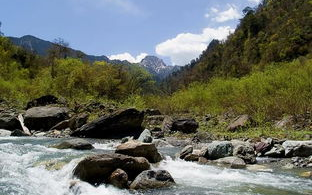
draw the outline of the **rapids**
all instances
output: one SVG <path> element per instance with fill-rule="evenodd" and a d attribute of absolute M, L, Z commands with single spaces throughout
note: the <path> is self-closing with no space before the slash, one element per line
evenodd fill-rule
<path fill-rule="evenodd" d="M 166 169 L 171 173 L 177 184 L 173 188 L 153 190 L 142 192 L 137 192 L 125 190 L 120 190 L 108 185 L 102 185 L 98 187 L 94 187 L 84 182 L 78 181 L 78 185 L 71 189 L 69 187 L 71 182 L 76 181 L 72 176 L 72 171 L 78 162 L 84 157 L 91 154 L 98 153 L 113 152 L 114 148 L 118 143 L 112 140 L 90 140 L 96 148 L 90 151 L 60 150 L 47 147 L 61 141 L 60 139 L 40 138 L 20 138 L 8 137 L 6 138 L 0 138 L 0 195 L 107 195 L 121 195 L 136 194 L 165 195 L 169 194 L 182 195 L 196 195 L 205 194 L 210 195 L 235 194 L 240 195 L 261 194 L 288 195 L 305 194 L 312 194 L 312 180 L 299 177 L 297 173 L 275 170 L 272 172 L 254 172 L 246 170 L 236 170 L 207 165 L 200 165 L 195 163 L 172 159 L 174 155 L 179 149 L 177 148 L 160 148 L 160 151 L 166 156 L 166 160 L 163 161 L 153 169 Z"/>

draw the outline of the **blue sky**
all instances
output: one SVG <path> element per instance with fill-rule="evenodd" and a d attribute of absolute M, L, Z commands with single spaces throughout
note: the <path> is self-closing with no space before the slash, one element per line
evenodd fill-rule
<path fill-rule="evenodd" d="M 247 6 L 255 7 L 260 0 L 1 0 L 0 12 L 1 30 L 7 36 L 21 36 L 30 34 L 49 41 L 60 37 L 66 40 L 72 48 L 78 49 L 90 54 L 108 56 L 112 59 L 125 59 L 134 62 L 138 62 L 146 55 L 156 55 L 164 59 L 169 64 L 184 65 L 201 53 L 213 38 L 224 39 L 229 33 L 233 31 L 241 17 L 242 10 Z"/>

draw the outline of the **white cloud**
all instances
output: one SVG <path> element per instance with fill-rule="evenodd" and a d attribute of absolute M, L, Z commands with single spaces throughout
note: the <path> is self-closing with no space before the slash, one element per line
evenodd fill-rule
<path fill-rule="evenodd" d="M 223 27 L 215 28 L 204 28 L 201 34 L 183 33 L 179 34 L 174 38 L 168 40 L 157 45 L 155 49 L 157 54 L 163 56 L 169 57 L 174 65 L 184 65 L 188 63 L 193 59 L 197 58 L 207 47 L 211 40 L 215 39 L 222 40 L 226 38 L 229 34 L 235 30 L 227 26 Z"/>
<path fill-rule="evenodd" d="M 263 0 L 247 0 L 250 2 L 257 4 L 258 4 Z"/>
<path fill-rule="evenodd" d="M 135 57 L 130 54 L 131 53 L 126 52 L 121 54 L 112 55 L 108 57 L 111 60 L 122 60 L 120 61 L 126 60 L 131 63 L 138 63 L 148 55 L 147 53 L 141 53 L 137 56 Z"/>
<path fill-rule="evenodd" d="M 219 12 L 211 11 L 216 15 L 212 20 L 216 21 L 217 22 L 225 22 L 231 20 L 238 19 L 242 16 L 241 15 L 238 10 L 236 6 L 234 5 L 227 4 L 229 5 L 227 5 L 229 8 L 227 10 Z"/>

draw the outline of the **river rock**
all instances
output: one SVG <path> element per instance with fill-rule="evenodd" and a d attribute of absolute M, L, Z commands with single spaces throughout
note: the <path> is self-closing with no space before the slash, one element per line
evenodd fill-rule
<path fill-rule="evenodd" d="M 257 142 L 255 145 L 255 150 L 259 157 L 260 156 L 264 154 L 270 150 L 271 149 L 271 145 L 269 143 L 265 142 Z"/>
<path fill-rule="evenodd" d="M 187 154 L 184 158 L 185 161 L 196 162 L 198 161 L 200 156 L 199 155 L 195 153 L 190 153 L 192 154 Z"/>
<path fill-rule="evenodd" d="M 69 110 L 67 108 L 63 107 L 54 107 L 46 106 L 44 107 L 34 107 L 27 110 L 25 116 L 25 126 L 32 130 L 37 130 L 46 131 L 50 130 L 53 126 L 67 119 Z"/>
<path fill-rule="evenodd" d="M 0 129 L 4 129 L 14 131 L 12 130 L 18 129 L 22 129 L 22 127 L 18 119 L 18 114 L 15 113 L 10 111 L 3 111 L 1 112 L 0 113 Z"/>
<path fill-rule="evenodd" d="M 59 144 L 57 144 L 51 147 L 53 147 L 59 149 L 68 149 L 85 150 L 89 150 L 94 148 L 91 143 L 90 143 L 87 141 L 83 139 L 70 139 L 72 140 L 67 140 Z"/>
<path fill-rule="evenodd" d="M 10 136 L 12 132 L 7 130 L 1 129 L 0 130 L 0 137 L 6 137 Z"/>
<path fill-rule="evenodd" d="M 246 166 L 246 164 L 243 159 L 237 157 L 231 156 L 230 157 L 226 157 L 215 160 L 216 163 L 224 165 L 228 165 L 230 167 L 228 168 L 238 169 L 245 168 Z"/>
<path fill-rule="evenodd" d="M 312 155 L 312 140 L 308 141 L 285 141 L 282 145 L 285 150 L 285 156 L 288 157 L 310 157 L 308 156 Z"/>
<path fill-rule="evenodd" d="M 86 124 L 79 128 L 71 134 L 71 136 L 78 137 L 103 138 L 116 138 L 120 139 L 127 136 L 131 136 L 138 137 L 142 131 L 141 125 L 143 120 L 144 114 L 141 112 L 133 108 L 129 108 L 131 109 L 126 109 L 117 111 L 109 115 L 104 116 L 97 119 L 90 123 Z"/>
<path fill-rule="evenodd" d="M 147 129 L 145 129 L 141 134 L 138 139 L 138 141 L 145 143 L 152 143 L 153 140 L 151 132 Z"/>
<path fill-rule="evenodd" d="M 281 158 L 285 157 L 285 150 L 282 145 L 278 144 L 275 144 L 272 149 L 264 154 L 264 156 L 266 156 L 274 158 Z"/>
<path fill-rule="evenodd" d="M 153 139 L 153 142 L 151 143 L 155 144 L 156 147 L 173 147 L 171 144 L 164 140 L 160 139 Z"/>
<path fill-rule="evenodd" d="M 109 183 L 114 186 L 118 188 L 123 189 L 128 188 L 128 175 L 124 170 L 120 169 L 116 169 L 110 176 L 108 180 L 108 184 Z"/>
<path fill-rule="evenodd" d="M 156 144 L 148 143 L 143 143 L 136 141 L 130 141 L 117 146 L 115 153 L 123 154 L 136 157 L 145 157 L 149 162 L 154 163 L 160 162 L 162 159 L 162 158 L 155 145 Z"/>
<path fill-rule="evenodd" d="M 175 119 L 177 120 L 173 120 L 170 130 L 174 132 L 180 132 L 189 134 L 190 133 L 196 133 L 199 126 L 195 119 Z"/>
<path fill-rule="evenodd" d="M 15 129 L 17 130 L 12 131 L 11 136 L 21 137 L 28 136 L 30 135 L 25 132 L 19 129 Z"/>
<path fill-rule="evenodd" d="M 107 183 L 109 178 L 113 172 L 118 168 L 124 170 L 127 174 L 129 179 L 132 180 L 143 171 L 150 169 L 150 165 L 148 162 L 148 160 L 142 157 L 133 157 L 121 154 L 101 154 L 99 155 L 94 155 L 87 157 L 78 163 L 73 172 L 73 175 L 81 180 L 89 183 L 94 185 L 98 185 L 102 183 Z"/>
<path fill-rule="evenodd" d="M 253 145 L 247 142 L 240 141 L 236 140 L 232 140 L 231 142 L 234 148 L 233 151 L 233 156 L 235 156 L 244 160 L 244 162 L 248 164 L 252 164 L 256 163 L 256 158 L 255 151 Z"/>
<path fill-rule="evenodd" d="M 178 155 L 178 156 L 180 159 L 184 159 L 188 154 L 192 154 L 193 150 L 193 146 L 191 145 L 187 145 L 189 146 L 184 147 L 182 150 Z"/>
<path fill-rule="evenodd" d="M 231 142 L 227 141 L 213 141 L 213 142 L 209 144 L 203 153 L 203 154 L 205 158 L 213 160 L 230 156 L 234 155 L 233 154 L 233 146 Z"/>
<path fill-rule="evenodd" d="M 252 120 L 250 116 L 248 115 L 242 115 L 237 117 L 228 125 L 227 130 L 232 132 L 247 128 L 251 126 L 252 124 Z"/>
<path fill-rule="evenodd" d="M 175 184 L 175 182 L 174 180 L 168 171 L 162 170 L 155 171 L 153 170 L 146 170 L 148 171 L 144 171 L 136 177 L 134 181 L 131 183 L 130 188 L 131 189 L 137 190 L 141 189 L 145 190 L 146 189 L 153 189 L 158 188 L 169 187 Z"/>
<path fill-rule="evenodd" d="M 85 114 L 81 114 L 77 116 L 75 116 L 70 119 L 69 120 L 69 128 L 72 130 L 76 130 L 76 129 L 81 127 L 87 123 L 89 116 L 88 114 L 84 113 Z"/>
<path fill-rule="evenodd" d="M 265 165 L 262 165 L 255 164 L 251 165 L 248 165 L 246 166 L 247 170 L 261 172 L 273 172 L 273 170 L 269 167 Z"/>

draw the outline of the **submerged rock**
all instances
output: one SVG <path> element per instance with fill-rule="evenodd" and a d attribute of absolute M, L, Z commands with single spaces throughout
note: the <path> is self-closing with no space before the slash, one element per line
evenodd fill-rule
<path fill-rule="evenodd" d="M 59 170 L 63 168 L 67 163 L 62 161 L 50 160 L 45 161 L 39 162 L 33 165 L 36 167 L 37 166 L 44 166 L 44 168 L 50 171 Z"/>
<path fill-rule="evenodd" d="M 148 171 L 144 171 L 136 177 L 134 181 L 132 183 L 131 182 L 130 189 L 140 190 L 138 189 L 144 189 L 142 190 L 149 189 L 153 189 L 158 188 L 169 187 L 175 184 L 175 182 L 174 180 L 168 171 L 162 170 L 155 171 L 153 170 L 146 170 Z"/>
<path fill-rule="evenodd" d="M 231 168 L 236 169 L 245 168 L 246 166 L 246 164 L 243 159 L 236 157 L 233 156 L 229 157 L 221 158 L 217 160 L 215 160 L 216 163 L 224 165 L 228 165 L 230 169 Z"/>
<path fill-rule="evenodd" d="M 90 123 L 86 124 L 79 128 L 70 135 L 72 136 L 79 137 L 102 138 L 122 138 L 127 136 L 131 136 L 138 137 L 142 131 L 141 125 L 143 120 L 144 114 L 136 109 L 131 108 L 117 111 L 112 114 L 105 116 L 99 118 Z"/>
<path fill-rule="evenodd" d="M 31 130 L 37 130 L 46 131 L 50 130 L 53 126 L 67 119 L 69 110 L 67 108 L 63 107 L 52 107 L 46 106 L 44 107 L 35 107 L 31 108 L 26 111 L 25 120 L 25 126 L 29 128 Z"/>
<path fill-rule="evenodd" d="M 78 163 L 73 172 L 74 176 L 84 181 L 94 185 L 98 185 L 102 183 L 107 183 L 112 173 L 118 168 L 124 170 L 127 174 L 130 180 L 132 180 L 143 171 L 150 169 L 150 165 L 147 159 L 142 157 L 133 157 L 121 154 L 102 154 L 98 155 L 94 155 L 87 157 Z"/>
<path fill-rule="evenodd" d="M 155 145 L 156 144 L 148 143 L 143 143 L 136 141 L 129 141 L 118 146 L 115 152 L 121 154 L 123 154 L 136 157 L 145 157 L 149 162 L 154 163 L 160 162 L 162 159 L 162 158 Z"/>
<path fill-rule="evenodd" d="M 87 141 L 83 139 L 70 139 L 72 140 L 67 140 L 59 144 L 53 145 L 52 147 L 59 149 L 68 149 L 85 150 L 89 150 L 94 148 L 91 143 L 90 143 Z"/>

